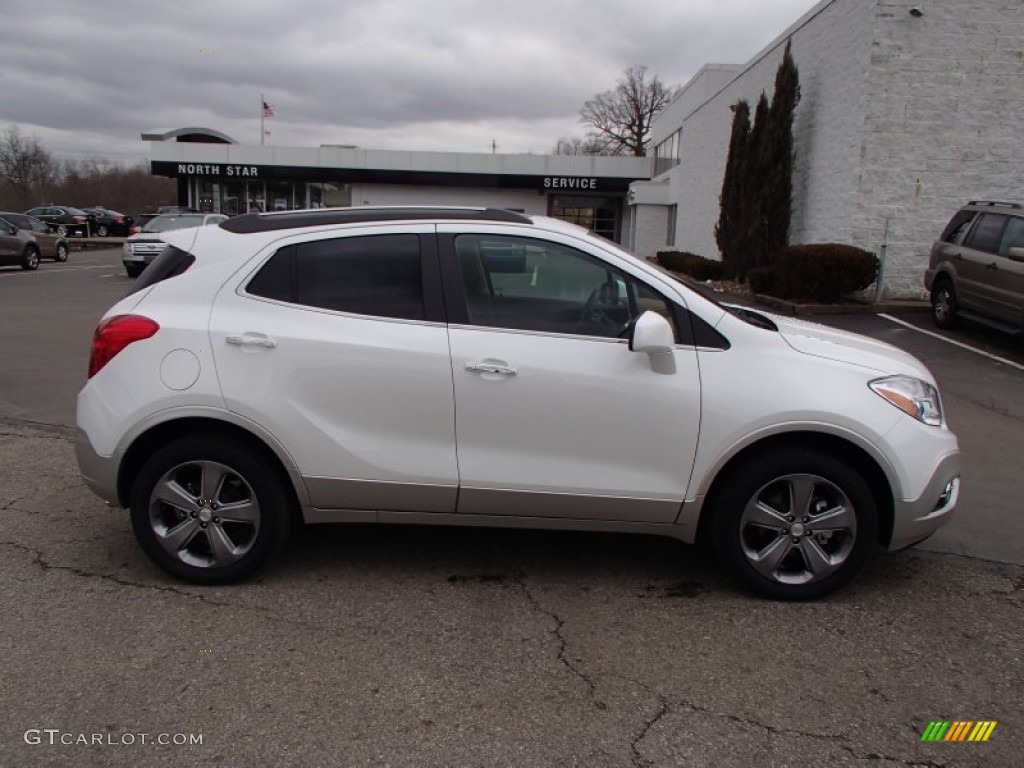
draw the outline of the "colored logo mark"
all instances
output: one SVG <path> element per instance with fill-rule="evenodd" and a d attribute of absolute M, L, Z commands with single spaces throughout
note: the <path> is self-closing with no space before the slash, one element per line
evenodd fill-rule
<path fill-rule="evenodd" d="M 921 737 L 922 742 L 954 741 L 959 742 L 965 741 L 980 742 L 987 741 L 997 725 L 997 721 L 931 721 L 924 731 Z"/>

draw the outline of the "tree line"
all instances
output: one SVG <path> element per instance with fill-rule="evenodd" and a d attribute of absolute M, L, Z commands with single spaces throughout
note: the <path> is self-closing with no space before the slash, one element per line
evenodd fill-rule
<path fill-rule="evenodd" d="M 155 210 L 157 206 L 175 204 L 177 195 L 175 180 L 152 176 L 145 161 L 127 167 L 99 158 L 72 160 L 56 160 L 44 147 L 37 137 L 24 134 L 17 125 L 0 134 L 0 209 L 21 212 L 40 205 L 53 204 L 77 207 L 89 207 L 98 205 L 130 215 Z"/>

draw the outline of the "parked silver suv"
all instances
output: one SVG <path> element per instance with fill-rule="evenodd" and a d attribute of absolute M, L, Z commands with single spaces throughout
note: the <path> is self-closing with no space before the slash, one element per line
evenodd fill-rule
<path fill-rule="evenodd" d="M 934 322 L 941 328 L 952 328 L 959 317 L 965 317 L 1009 333 L 1020 334 L 1024 328 L 1024 202 L 970 201 L 954 215 L 932 248 L 924 283 L 930 291 Z"/>

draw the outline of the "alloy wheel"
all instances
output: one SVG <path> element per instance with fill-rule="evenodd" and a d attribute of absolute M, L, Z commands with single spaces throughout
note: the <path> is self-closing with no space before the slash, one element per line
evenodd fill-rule
<path fill-rule="evenodd" d="M 241 559 L 250 551 L 259 534 L 261 516 L 259 502 L 249 482 L 232 468 L 217 462 L 204 460 L 178 464 L 159 478 L 150 495 L 148 510 L 149 524 L 157 542 L 168 553 L 187 565 L 200 568 L 222 568 Z"/>
<path fill-rule="evenodd" d="M 739 530 L 741 549 L 751 566 L 764 577 L 783 584 L 806 584 L 824 579 L 839 569 L 851 554 L 857 539 L 857 515 L 849 498 L 836 484 L 820 476 L 809 474 L 790 474 L 775 479 L 761 487 L 748 501 L 741 515 Z"/>

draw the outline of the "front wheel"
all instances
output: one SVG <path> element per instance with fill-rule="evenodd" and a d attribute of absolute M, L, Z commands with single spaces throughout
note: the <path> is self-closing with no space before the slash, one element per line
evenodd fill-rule
<path fill-rule="evenodd" d="M 180 438 L 155 453 L 141 468 L 132 489 L 130 511 L 134 532 L 145 553 L 162 569 L 181 580 L 199 584 L 222 584 L 238 581 L 256 572 L 277 552 L 289 532 L 293 502 L 282 473 L 266 458 L 243 443 L 209 434 Z"/>
<path fill-rule="evenodd" d="M 712 532 L 718 556 L 730 571 L 755 593 L 775 599 L 796 600 L 820 598 L 843 586 L 861 570 L 876 544 L 878 515 L 873 494 L 861 474 L 833 456 L 805 449 L 794 448 L 759 454 L 731 474 L 712 505 Z"/>
<path fill-rule="evenodd" d="M 64 243 L 59 243 L 56 248 L 55 255 L 55 261 L 62 263 L 67 261 L 68 257 L 68 246 Z"/>
<path fill-rule="evenodd" d="M 137 278 L 142 272 L 144 268 L 145 264 L 129 263 L 125 263 L 125 269 L 128 276 L 132 278 Z"/>
<path fill-rule="evenodd" d="M 101 224 L 96 227 L 95 235 L 99 237 L 104 237 L 108 236 L 109 232 L 108 227 L 105 225 Z"/>
<path fill-rule="evenodd" d="M 27 270 L 36 270 L 39 265 L 40 258 L 38 250 L 35 248 L 30 246 L 24 251 L 21 262 L 22 269 Z"/>

